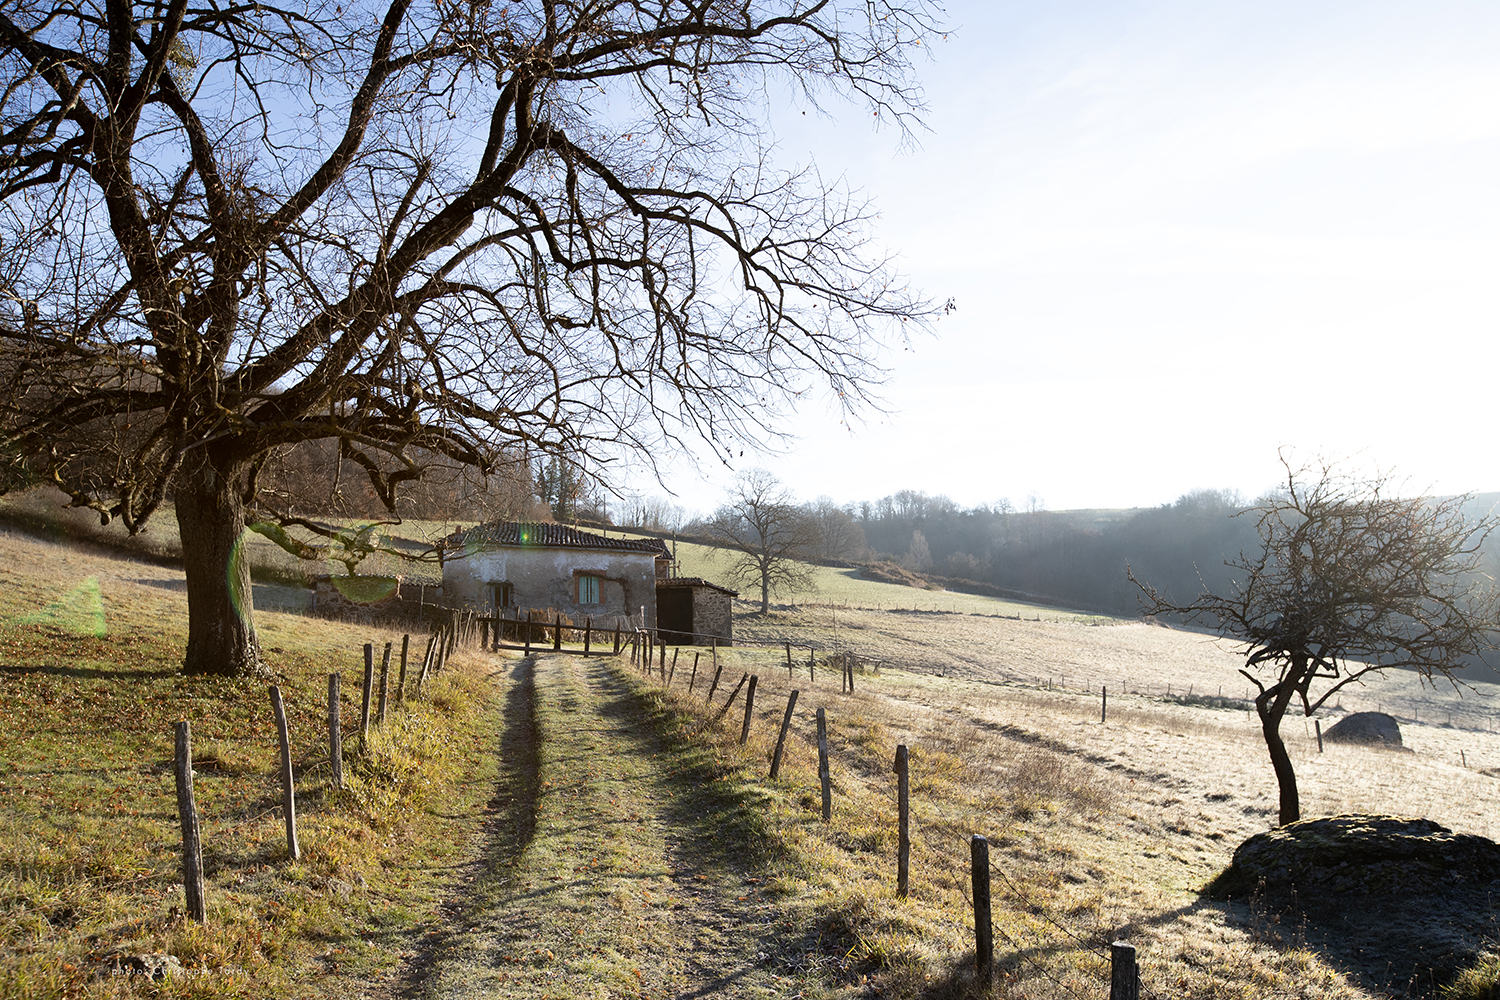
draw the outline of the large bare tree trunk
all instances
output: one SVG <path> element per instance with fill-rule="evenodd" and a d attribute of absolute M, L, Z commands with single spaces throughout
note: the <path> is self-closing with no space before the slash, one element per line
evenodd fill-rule
<path fill-rule="evenodd" d="M 174 494 L 187 584 L 189 636 L 183 672 L 227 676 L 250 676 L 264 672 L 254 625 L 249 564 L 243 553 L 244 510 L 238 490 L 239 468 L 220 469 L 207 457 L 181 475 Z"/>

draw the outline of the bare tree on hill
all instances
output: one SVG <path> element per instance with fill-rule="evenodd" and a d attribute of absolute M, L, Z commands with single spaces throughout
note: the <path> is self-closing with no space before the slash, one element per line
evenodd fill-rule
<path fill-rule="evenodd" d="M 1257 687 L 1255 704 L 1280 791 L 1279 822 L 1286 825 L 1301 818 L 1295 773 L 1279 727 L 1294 700 L 1309 717 L 1341 689 L 1369 674 L 1393 668 L 1411 668 L 1425 684 L 1443 678 L 1455 684 L 1466 659 L 1490 651 L 1500 636 L 1500 597 L 1490 580 L 1479 576 L 1485 540 L 1497 525 L 1490 517 L 1471 519 L 1465 513 L 1466 496 L 1438 499 L 1392 496 L 1392 484 L 1383 477 L 1361 480 L 1343 476 L 1327 462 L 1310 469 L 1294 469 L 1284 456 L 1286 487 L 1238 516 L 1254 517 L 1262 546 L 1227 562 L 1237 578 L 1223 594 L 1206 592 L 1182 604 L 1130 576 L 1144 592 L 1146 614 L 1180 616 L 1245 645 L 1246 665 L 1240 672 Z"/>
<path fill-rule="evenodd" d="M 739 476 L 732 490 L 729 502 L 719 508 L 708 526 L 708 532 L 718 545 L 736 553 L 729 570 L 731 578 L 759 588 L 762 614 L 768 613 L 771 592 L 807 589 L 811 584 L 811 568 L 804 562 L 818 542 L 816 529 L 804 510 L 795 504 L 792 494 L 768 472 L 756 468 Z"/>
<path fill-rule="evenodd" d="M 748 0 L 744 3 L 358 0 L 207 4 L 191 0 L 0 1 L 0 492 L 43 480 L 134 534 L 171 500 L 184 546 L 189 616 L 185 671 L 239 675 L 261 669 L 241 536 L 249 523 L 288 523 L 260 486 L 264 462 L 281 447 L 331 439 L 387 510 L 427 469 L 426 455 L 487 474 L 509 452 L 596 461 L 700 437 L 722 458 L 774 433 L 780 413 L 818 387 L 858 406 L 882 374 L 872 359 L 887 332 L 933 315 L 867 240 L 872 209 L 808 171 L 779 170 L 766 158 L 765 91 L 785 85 L 813 105 L 829 98 L 861 102 L 883 122 L 905 129 L 920 105 L 908 57 L 938 28 L 928 1 Z"/>

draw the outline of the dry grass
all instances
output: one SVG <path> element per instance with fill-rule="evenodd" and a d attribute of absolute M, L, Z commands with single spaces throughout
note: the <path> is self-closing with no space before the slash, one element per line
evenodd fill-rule
<path fill-rule="evenodd" d="M 298 785 L 301 861 L 288 861 L 279 809 L 276 739 L 263 683 L 179 676 L 185 617 L 180 573 L 163 567 L 74 551 L 14 534 L 0 533 L 0 829 L 0 998 L 309 995 L 341 991 L 346 976 L 373 981 L 390 974 L 411 931 L 430 919 L 492 786 L 494 715 L 485 711 L 500 691 L 478 658 L 456 657 L 421 699 L 399 705 L 362 755 L 350 727 L 357 724 L 362 642 L 400 638 L 275 611 L 258 615 L 262 643 L 287 701 Z M 191 721 L 208 886 L 209 924 L 202 928 L 185 920 L 171 760 L 173 723 Z M 335 669 L 345 676 L 346 789 L 331 788 L 325 737 L 326 673 Z M 117 957 L 144 953 L 171 953 L 191 972 L 162 982 L 106 974 Z"/>
<path fill-rule="evenodd" d="M 1001 995 L 1059 999 L 1095 995 L 1106 977 L 1108 941 L 1127 936 L 1141 949 L 1144 982 L 1158 997 L 1364 997 L 1370 995 L 1337 972 L 1342 960 L 1250 903 L 1214 904 L 1196 894 L 1242 840 L 1274 823 L 1276 790 L 1256 721 L 1246 710 L 1206 708 L 1165 698 L 1166 683 L 1187 688 L 1188 666 L 1214 656 L 1199 636 L 1146 626 L 1095 627 L 1011 621 L 1005 637 L 1048 652 L 1027 661 L 1035 668 L 1115 676 L 1129 663 L 1138 691 L 1150 686 L 1160 694 L 1112 694 L 1108 723 L 1100 724 L 1098 693 L 1041 684 L 958 678 L 887 669 L 858 677 L 858 694 L 841 695 L 830 672 L 808 690 L 805 664 L 798 663 L 796 743 L 778 783 L 763 779 L 790 682 L 775 653 L 737 649 L 724 654 L 726 680 L 742 669 L 759 670 L 758 719 L 748 748 L 736 747 L 738 709 L 720 728 L 721 751 L 743 767 L 744 780 L 770 798 L 776 835 L 798 860 L 779 874 L 786 902 L 800 925 L 816 928 L 816 946 L 784 958 L 788 963 L 833 963 L 853 984 L 871 976 L 884 997 L 960 996 L 973 987 L 965 970 L 971 948 L 966 866 L 969 834 L 984 833 L 993 846 L 998 958 L 1005 972 Z M 1307 815 L 1356 810 L 1427 815 L 1461 832 L 1489 834 L 1497 800 L 1495 780 L 1473 766 L 1500 750 L 1488 730 L 1412 724 L 1404 727 L 1415 754 L 1383 753 L 1330 745 L 1320 756 L 1312 734 L 1292 741 Z M 897 742 L 912 748 L 913 825 L 912 898 L 894 899 L 895 808 L 891 760 Z M 835 755 L 833 823 L 818 822 L 812 714 L 826 705 Z M 682 711 L 701 712 L 702 685 L 688 698 L 681 670 L 673 687 Z M 1470 768 L 1457 764 L 1457 746 L 1465 747 Z M 939 640 L 912 632 L 930 650 Z"/>

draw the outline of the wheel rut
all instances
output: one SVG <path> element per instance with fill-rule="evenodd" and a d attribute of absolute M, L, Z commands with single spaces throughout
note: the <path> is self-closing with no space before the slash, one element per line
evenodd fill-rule
<path fill-rule="evenodd" d="M 776 952 L 777 908 L 768 900 L 754 859 L 744 857 L 745 803 L 715 788 L 712 766 L 692 751 L 674 750 L 661 739 L 648 706 L 602 661 L 546 655 L 527 661 L 508 709 L 530 702 L 530 721 L 507 714 L 506 760 L 481 873 L 450 912 L 448 928 L 407 997 L 764 997 L 796 992 L 767 963 Z M 733 839 L 719 836 L 725 828 L 737 831 Z"/>

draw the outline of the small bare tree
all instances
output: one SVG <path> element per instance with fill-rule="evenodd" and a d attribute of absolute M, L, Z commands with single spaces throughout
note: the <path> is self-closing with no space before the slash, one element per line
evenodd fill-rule
<path fill-rule="evenodd" d="M 1180 616 L 1245 644 L 1246 666 L 1240 671 L 1258 688 L 1255 704 L 1280 791 L 1279 821 L 1285 825 L 1301 818 L 1296 777 L 1279 727 L 1294 699 L 1309 717 L 1333 695 L 1368 674 L 1394 668 L 1411 668 L 1429 685 L 1441 677 L 1458 686 L 1456 673 L 1469 659 L 1493 649 L 1500 629 L 1496 592 L 1479 573 L 1483 541 L 1497 525 L 1491 517 L 1469 518 L 1466 496 L 1439 499 L 1391 496 L 1392 483 L 1381 475 L 1367 480 L 1343 475 L 1330 463 L 1295 469 L 1283 455 L 1286 487 L 1237 516 L 1254 516 L 1262 547 L 1226 562 L 1237 577 L 1225 595 L 1205 592 L 1189 603 L 1179 603 L 1130 575 L 1142 590 L 1147 614 Z"/>
<path fill-rule="evenodd" d="M 762 614 L 769 612 L 769 598 L 772 591 L 805 589 L 811 586 L 811 568 L 802 561 L 817 543 L 817 534 L 805 511 L 794 503 L 793 495 L 769 472 L 755 468 L 738 477 L 729 502 L 718 509 L 708 529 L 718 544 L 737 553 L 729 571 L 732 578 L 759 586 Z"/>

